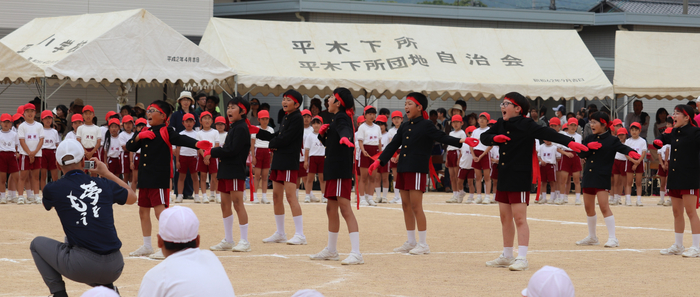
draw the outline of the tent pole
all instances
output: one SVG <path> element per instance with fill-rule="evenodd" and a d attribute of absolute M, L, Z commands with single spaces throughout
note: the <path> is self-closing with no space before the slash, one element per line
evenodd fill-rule
<path fill-rule="evenodd" d="M 6 91 L 12 84 L 13 83 L 9 83 L 7 86 L 7 87 L 4 88 L 0 93 L 0 95 Z"/>
<path fill-rule="evenodd" d="M 45 102 L 49 99 L 46 96 L 47 92 L 46 85 L 46 78 L 44 77 L 42 77 L 42 99 L 42 105 L 41 110 L 45 110 L 47 105 L 47 102 Z"/>
<path fill-rule="evenodd" d="M 234 78 L 234 94 L 238 94 L 238 75 L 235 75 Z"/>
<path fill-rule="evenodd" d="M 49 95 L 47 96 L 45 100 L 47 100 L 52 97 L 55 93 L 63 87 L 63 86 L 69 81 L 64 79 L 63 83 L 55 90 Z M 46 91 L 45 86 L 45 80 L 43 79 L 41 80 L 44 80 L 44 91 Z"/>

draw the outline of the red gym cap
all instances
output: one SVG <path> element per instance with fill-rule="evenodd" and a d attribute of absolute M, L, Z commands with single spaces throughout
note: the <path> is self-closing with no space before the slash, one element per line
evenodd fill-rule
<path fill-rule="evenodd" d="M 488 124 L 494 124 L 498 122 L 494 119 L 490 119 L 492 120 L 489 120 Z"/>
<path fill-rule="evenodd" d="M 75 114 L 73 115 L 72 115 L 71 119 L 71 123 L 74 122 L 78 121 L 83 122 L 84 120 L 81 114 Z"/>
<path fill-rule="evenodd" d="M 87 105 L 83 107 L 82 112 L 90 111 L 94 113 L 94 109 L 91 105 Z"/>
<path fill-rule="evenodd" d="M 465 131 L 467 133 L 471 133 L 476 130 L 476 127 L 474 126 L 470 126 L 466 128 Z"/>
<path fill-rule="evenodd" d="M 318 120 L 322 123 L 320 124 L 323 124 L 323 120 L 320 116 L 316 115 L 318 116 L 314 116 L 312 120 L 312 121 L 314 120 Z M 386 120 L 386 117 L 383 118 Z"/>
<path fill-rule="evenodd" d="M 119 120 L 120 119 L 116 119 L 117 118 L 113 119 L 110 119 L 108 123 L 108 127 L 112 125 L 113 124 L 115 124 L 119 126 L 121 124 Z"/>
<path fill-rule="evenodd" d="M 621 125 L 622 123 L 623 122 L 619 119 L 615 119 L 612 121 L 612 125 L 614 126 L 617 125 Z"/>
<path fill-rule="evenodd" d="M 490 121 L 491 119 L 491 118 L 490 114 L 486 112 L 482 112 L 479 116 L 480 117 L 482 116 L 486 117 L 487 121 Z"/>
<path fill-rule="evenodd" d="M 376 108 L 371 105 L 367 105 L 366 107 L 365 105 L 364 112 L 365 113 L 367 113 L 368 110 L 373 109 L 375 110 L 375 114 L 376 112 Z"/>
<path fill-rule="evenodd" d="M 53 113 L 49 110 L 43 110 L 41 114 L 41 118 L 42 120 L 47 117 L 53 117 Z"/>
<path fill-rule="evenodd" d="M 137 125 L 144 124 L 142 125 L 147 125 L 147 120 L 144 118 L 138 118 L 135 123 Z"/>
<path fill-rule="evenodd" d="M 462 116 L 457 114 L 455 115 L 453 115 L 451 119 L 452 122 L 462 122 L 463 120 Z"/>
<path fill-rule="evenodd" d="M 631 124 L 630 127 L 631 129 L 631 127 L 635 127 L 641 130 L 641 124 L 637 122 L 635 122 Z"/>
<path fill-rule="evenodd" d="M 28 103 L 24 105 L 23 111 L 30 110 L 30 109 L 32 110 L 36 110 L 35 105 L 31 103 Z"/>
<path fill-rule="evenodd" d="M 554 117 L 549 120 L 549 124 L 550 126 L 555 125 L 561 125 L 561 122 L 559 118 L 555 117 Z"/>
<path fill-rule="evenodd" d="M 358 117 L 357 121 L 359 122 L 363 122 L 365 121 L 365 117 L 361 115 L 361 116 Z"/>
<path fill-rule="evenodd" d="M 131 122 L 133 122 L 133 117 L 129 115 L 127 115 L 122 118 L 122 123 Z"/>
<path fill-rule="evenodd" d="M 21 117 L 23 120 L 24 116 L 21 114 L 18 113 L 14 115 L 13 116 L 12 118 L 13 122 L 19 120 Z"/>
<path fill-rule="evenodd" d="M 258 111 L 258 118 L 260 119 L 265 118 L 269 118 L 269 112 L 266 110 L 260 110 L 262 111 Z"/>
<path fill-rule="evenodd" d="M 222 123 L 222 124 L 226 124 L 225 118 L 222 116 L 218 116 L 215 120 L 215 124 Z"/>
<path fill-rule="evenodd" d="M 664 131 L 665 134 L 670 134 L 672 132 L 673 128 L 671 127 L 667 127 Z"/>
<path fill-rule="evenodd" d="M 301 115 L 304 116 L 312 116 L 312 113 L 309 111 L 311 110 L 305 109 L 301 111 Z"/>
<path fill-rule="evenodd" d="M 397 111 L 392 112 L 391 115 L 392 118 L 396 117 L 400 117 L 403 118 L 403 114 L 402 112 L 397 110 Z"/>
<path fill-rule="evenodd" d="M 210 112 L 206 111 L 205 111 L 201 113 L 199 117 L 200 119 L 200 120 L 205 116 L 213 117 L 212 116 L 212 114 Z"/>
<path fill-rule="evenodd" d="M 114 111 L 109 111 L 106 113 L 105 120 L 108 121 L 110 120 L 108 119 L 112 116 L 118 114 Z"/>
<path fill-rule="evenodd" d="M 12 122 L 12 116 L 9 114 L 5 113 L 0 116 L 0 122 L 8 121 Z"/>
<path fill-rule="evenodd" d="M 627 135 L 628 133 L 628 131 L 624 128 L 619 128 L 617 131 L 617 135 L 623 134 Z"/>
<path fill-rule="evenodd" d="M 195 118 L 194 115 L 190 113 L 188 113 L 183 116 L 183 122 L 187 120 L 193 120 L 194 122 Z"/>
<path fill-rule="evenodd" d="M 567 126 L 570 125 L 577 125 L 578 127 L 578 120 L 575 118 L 570 118 L 567 122 Z"/>
<path fill-rule="evenodd" d="M 385 115 L 380 115 L 374 120 L 377 122 L 382 122 L 386 123 L 387 121 L 387 119 Z"/>
<path fill-rule="evenodd" d="M 17 109 L 17 114 L 23 114 L 24 112 L 25 105 L 24 107 L 24 105 L 20 105 Z"/>

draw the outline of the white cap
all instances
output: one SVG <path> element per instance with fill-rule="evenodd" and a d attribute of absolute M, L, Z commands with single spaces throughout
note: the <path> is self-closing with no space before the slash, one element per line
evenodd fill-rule
<path fill-rule="evenodd" d="M 193 100 L 192 95 L 190 91 L 182 91 L 179 96 L 178 101 L 183 98 L 190 98 L 188 99 Z"/>
<path fill-rule="evenodd" d="M 528 297 L 575 297 L 575 292 L 573 284 L 567 273 L 562 269 L 550 266 L 545 266 L 532 275 L 527 288 L 522 291 L 522 295 Z"/>
<path fill-rule="evenodd" d="M 72 139 L 61 141 L 55 152 L 56 158 L 59 164 L 64 165 L 62 166 L 78 163 L 84 158 L 84 149 L 79 141 Z M 74 159 L 63 162 L 62 159 L 66 156 L 73 156 Z"/>
<path fill-rule="evenodd" d="M 295 293 L 292 297 L 323 297 L 325 296 L 321 293 L 315 290 L 311 289 L 303 289 L 305 290 L 300 290 Z"/>
<path fill-rule="evenodd" d="M 565 106 L 561 104 L 559 105 L 558 106 L 553 108 L 554 111 L 557 111 L 565 107 Z"/>
<path fill-rule="evenodd" d="M 83 297 L 119 297 L 119 294 L 117 293 L 113 290 L 103 286 L 97 286 L 87 291 L 80 296 Z"/>
<path fill-rule="evenodd" d="M 161 213 L 159 221 L 159 234 L 163 241 L 175 243 L 186 243 L 196 239 L 198 235 L 199 221 L 194 212 L 188 207 L 175 206 L 166 209 Z"/>

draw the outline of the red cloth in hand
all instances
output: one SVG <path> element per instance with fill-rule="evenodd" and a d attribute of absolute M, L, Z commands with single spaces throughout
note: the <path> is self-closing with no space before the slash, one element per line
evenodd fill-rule
<path fill-rule="evenodd" d="M 568 145 L 569 148 L 578 153 L 582 151 L 588 151 L 588 147 L 587 147 L 584 145 L 574 141 L 571 141 Z"/>
<path fill-rule="evenodd" d="M 602 147 L 602 146 L 603 145 L 598 142 L 591 142 L 587 144 L 587 147 L 593 150 L 596 150 Z"/>
<path fill-rule="evenodd" d="M 493 141 L 499 143 L 503 143 L 507 141 L 512 140 L 510 138 L 504 135 L 498 135 L 493 138 Z"/>
<path fill-rule="evenodd" d="M 351 143 L 347 137 L 344 137 L 340 139 L 339 143 L 342 144 L 343 144 L 349 147 L 354 147 L 354 144 L 352 142 Z"/>
<path fill-rule="evenodd" d="M 329 128 L 329 124 L 324 124 L 320 127 L 319 131 L 319 135 L 323 136 L 325 135 L 328 128 Z"/>
<path fill-rule="evenodd" d="M 380 161 L 378 160 L 376 160 L 369 166 L 368 171 L 369 175 L 371 176 L 374 170 L 375 171 L 379 166 L 380 168 Z"/>
<path fill-rule="evenodd" d="M 248 126 L 249 130 L 249 133 L 252 134 L 257 134 L 259 131 L 261 129 L 255 126 L 250 125 Z"/>
<path fill-rule="evenodd" d="M 653 144 L 658 148 L 660 148 L 664 146 L 663 142 L 661 140 L 657 139 L 653 141 Z"/>
<path fill-rule="evenodd" d="M 210 154 L 211 153 L 211 149 L 213 145 L 212 143 L 206 140 L 201 140 L 203 141 L 199 141 L 196 143 L 196 147 L 203 150 L 204 152 L 203 156 L 206 156 Z"/>
<path fill-rule="evenodd" d="M 479 144 L 479 140 L 475 138 L 469 137 L 467 137 L 464 142 L 466 144 L 471 147 L 475 147 L 476 146 Z"/>
<path fill-rule="evenodd" d="M 155 133 L 149 130 L 145 130 L 147 131 L 141 131 L 138 135 L 139 138 L 142 139 L 154 139 L 155 137 Z"/>
<path fill-rule="evenodd" d="M 637 160 L 641 158 L 641 154 L 640 156 L 636 151 L 631 151 L 628 153 L 628 157 L 629 156 L 634 159 Z"/>

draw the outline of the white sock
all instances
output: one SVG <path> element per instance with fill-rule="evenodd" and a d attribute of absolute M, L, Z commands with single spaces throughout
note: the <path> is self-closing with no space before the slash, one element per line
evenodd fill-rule
<path fill-rule="evenodd" d="M 179 199 L 183 198 L 183 194 L 178 194 L 177 197 L 177 199 Z"/>
<path fill-rule="evenodd" d="M 700 249 L 700 234 L 692 234 L 692 247 L 695 247 L 696 249 Z"/>
<path fill-rule="evenodd" d="M 619 194 L 614 194 L 614 198 L 615 200 L 619 200 L 620 196 Z"/>
<path fill-rule="evenodd" d="M 492 196 L 489 194 L 487 194 L 485 195 L 486 199 L 491 200 L 490 197 Z"/>
<path fill-rule="evenodd" d="M 504 247 L 504 249 L 503 253 L 504 257 L 509 258 L 513 258 L 513 247 Z"/>
<path fill-rule="evenodd" d="M 145 246 L 152 249 L 151 236 L 144 236 L 143 238 L 144 246 Z"/>
<path fill-rule="evenodd" d="M 484 194 L 479 194 L 479 199 L 483 200 L 484 196 Z"/>
<path fill-rule="evenodd" d="M 660 197 L 662 201 L 666 198 L 665 197 L 666 192 L 664 191 L 660 191 Z"/>
<path fill-rule="evenodd" d="M 26 194 L 27 198 L 34 198 L 34 194 L 32 190 L 26 190 Z"/>
<path fill-rule="evenodd" d="M 605 223 L 608 230 L 609 236 L 608 238 L 616 238 L 615 233 L 615 221 L 614 216 L 611 216 L 604 218 Z"/>
<path fill-rule="evenodd" d="M 387 198 L 388 190 L 390 190 L 386 187 L 382 188 L 382 196 L 383 198 Z"/>
<path fill-rule="evenodd" d="M 254 193 L 254 201 L 259 201 L 259 194 L 258 193 Z"/>
<path fill-rule="evenodd" d="M 219 199 L 220 201 L 221 197 L 221 194 L 219 193 L 217 193 L 215 197 Z"/>
<path fill-rule="evenodd" d="M 200 200 L 203 200 L 204 199 L 204 195 L 200 194 L 199 197 Z"/>
<path fill-rule="evenodd" d="M 268 198 L 266 196 L 266 193 L 262 193 L 262 198 L 264 199 Z"/>
<path fill-rule="evenodd" d="M 589 232 L 589 236 L 592 238 L 596 238 L 596 231 L 597 215 L 593 215 L 595 216 L 591 216 L 587 217 L 587 221 Z"/>
<path fill-rule="evenodd" d="M 281 215 L 275 215 L 275 219 L 277 228 L 277 233 L 281 235 L 285 235 L 284 225 L 285 215 L 283 214 Z"/>
<path fill-rule="evenodd" d="M 0 193 L 0 199 L 2 199 L 6 197 L 6 196 L 5 192 L 1 192 L 3 193 Z"/>
<path fill-rule="evenodd" d="M 295 234 L 297 234 L 303 236 L 304 236 L 303 229 L 303 219 L 302 215 L 301 215 L 293 217 L 293 218 L 295 226 Z"/>
<path fill-rule="evenodd" d="M 470 192 L 469 199 L 473 199 L 474 195 L 475 194 L 471 193 Z"/>
<path fill-rule="evenodd" d="M 520 246 L 519 244 L 518 249 L 518 257 L 521 258 L 526 258 L 527 254 L 528 246 Z"/>
<path fill-rule="evenodd" d="M 230 215 L 230 216 L 223 218 L 223 221 L 225 233 L 225 241 L 228 243 L 232 243 L 234 242 L 232 232 L 233 224 L 234 220 L 233 215 Z"/>
<path fill-rule="evenodd" d="M 547 194 L 546 192 L 542 192 L 541 194 L 541 198 L 540 199 L 544 201 L 548 200 L 547 199 Z"/>
<path fill-rule="evenodd" d="M 577 193 L 575 194 L 576 198 L 575 197 L 576 201 L 580 201 L 580 195 L 582 194 L 579 193 Z"/>
<path fill-rule="evenodd" d="M 416 242 L 415 234 L 415 230 L 407 230 L 407 241 L 411 244 L 415 244 Z"/>
<path fill-rule="evenodd" d="M 248 224 L 243 224 L 245 225 L 239 225 L 240 234 L 240 238 L 243 240 L 249 241 L 248 240 Z"/>
<path fill-rule="evenodd" d="M 381 197 L 382 188 L 380 187 L 376 187 L 375 190 L 375 196 L 377 197 Z"/>
<path fill-rule="evenodd" d="M 425 231 L 418 231 L 419 239 L 419 243 L 422 244 L 427 244 L 426 240 L 427 234 L 427 230 L 423 230 Z"/>
<path fill-rule="evenodd" d="M 462 190 L 460 190 L 457 192 L 461 195 L 466 193 L 465 192 L 462 188 Z"/>
<path fill-rule="evenodd" d="M 637 202 L 641 202 L 641 195 L 637 195 Z"/>
<path fill-rule="evenodd" d="M 396 197 L 396 195 L 398 195 L 400 190 L 396 188 L 396 182 L 393 182 L 394 193 Z"/>
<path fill-rule="evenodd" d="M 351 232 L 349 234 L 351 245 L 351 253 L 361 254 L 360 251 L 360 241 L 359 232 Z"/>
<path fill-rule="evenodd" d="M 552 196 L 552 199 L 555 199 L 560 197 L 560 191 L 556 190 L 558 191 L 555 191 L 555 195 Z"/>
<path fill-rule="evenodd" d="M 626 202 L 631 203 L 631 196 L 632 195 L 628 194 L 626 196 Z"/>
<path fill-rule="evenodd" d="M 683 246 L 683 233 L 675 233 L 675 244 L 679 247 Z"/>
<path fill-rule="evenodd" d="M 338 233 L 336 232 L 330 232 L 329 230 L 328 235 L 328 243 L 327 248 L 329 252 L 333 253 L 337 251 L 337 247 Z"/>

